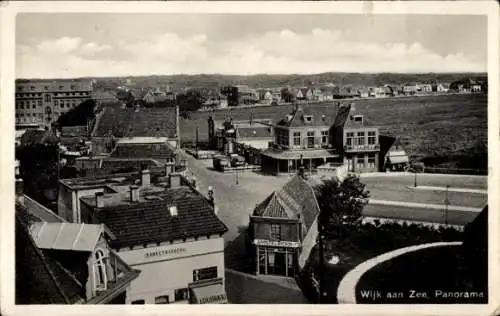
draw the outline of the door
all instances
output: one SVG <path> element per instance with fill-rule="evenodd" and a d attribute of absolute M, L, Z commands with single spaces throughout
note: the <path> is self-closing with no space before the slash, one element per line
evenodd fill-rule
<path fill-rule="evenodd" d="M 348 156 L 347 161 L 348 172 L 354 172 L 354 167 L 353 158 Z"/>

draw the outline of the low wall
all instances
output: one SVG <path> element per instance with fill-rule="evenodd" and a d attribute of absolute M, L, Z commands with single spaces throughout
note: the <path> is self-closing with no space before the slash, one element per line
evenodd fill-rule
<path fill-rule="evenodd" d="M 401 248 L 375 257 L 360 264 L 346 274 L 340 283 L 337 292 L 337 300 L 339 304 L 356 304 L 356 287 L 359 281 L 364 274 L 376 266 L 384 262 L 392 259 L 404 254 L 420 250 L 434 247 L 451 246 L 458 246 L 462 244 L 462 242 L 438 242 L 434 243 L 430 243 Z"/>

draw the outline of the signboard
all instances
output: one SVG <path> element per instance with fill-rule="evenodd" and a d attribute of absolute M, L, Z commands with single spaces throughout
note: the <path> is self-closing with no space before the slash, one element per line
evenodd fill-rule
<path fill-rule="evenodd" d="M 299 248 L 301 245 L 301 243 L 299 242 L 285 241 L 272 241 L 260 239 L 255 239 L 254 242 L 255 245 L 264 246 L 280 247 L 284 247 Z"/>

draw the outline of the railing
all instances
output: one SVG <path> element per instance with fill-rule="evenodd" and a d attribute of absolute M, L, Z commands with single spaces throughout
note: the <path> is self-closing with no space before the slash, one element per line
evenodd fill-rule
<path fill-rule="evenodd" d="M 348 145 L 344 146 L 344 151 L 349 152 L 360 152 L 379 151 L 380 149 L 380 145 L 378 144 L 375 144 L 371 145 Z"/>

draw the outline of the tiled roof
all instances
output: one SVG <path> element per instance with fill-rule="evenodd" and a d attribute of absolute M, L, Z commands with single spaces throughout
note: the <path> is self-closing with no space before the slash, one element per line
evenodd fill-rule
<path fill-rule="evenodd" d="M 285 118 L 278 122 L 278 125 L 281 125 L 291 127 L 316 126 L 331 126 L 335 120 L 337 114 L 338 106 L 330 106 L 328 107 L 318 108 L 297 106 L 295 110 L 291 113 L 292 117 L 289 121 Z M 307 116 L 311 116 L 312 118 L 310 122 L 306 121 L 305 118 Z"/>
<path fill-rule="evenodd" d="M 281 188 L 278 189 L 258 205 L 254 211 L 254 216 L 262 216 L 288 218 L 298 218 L 300 217 L 307 231 L 312 225 L 315 219 L 319 213 L 319 209 L 313 189 L 304 179 L 297 175 L 296 175 Z"/>
<path fill-rule="evenodd" d="M 98 120 L 97 125 L 95 129 L 94 136 L 101 137 L 113 135 L 116 137 L 133 137 L 137 136 L 162 137 L 176 137 L 177 131 L 177 111 L 175 107 L 155 108 L 142 108 L 137 110 L 130 108 L 116 108 L 106 107 Z"/>
<path fill-rule="evenodd" d="M 90 80 L 63 80 L 51 81 L 31 80 L 26 82 L 16 81 L 16 92 L 28 92 L 32 93 L 34 92 L 38 93 L 43 92 L 56 92 L 63 91 L 61 92 L 74 91 L 92 91 L 92 85 Z"/>
<path fill-rule="evenodd" d="M 170 146 L 166 143 L 142 144 L 118 143 L 115 148 L 111 154 L 111 157 L 118 158 L 151 158 L 166 159 L 175 157 L 175 149 Z"/>
<path fill-rule="evenodd" d="M 183 187 L 166 189 L 162 194 L 155 194 L 162 199 L 128 204 L 116 205 L 96 210 L 96 216 L 99 221 L 105 224 L 115 235 L 117 239 L 111 244 L 116 247 L 125 247 L 150 243 L 161 242 L 183 238 L 225 233 L 228 229 L 224 224 L 214 213 L 213 209 L 203 195 L 188 187 Z M 95 207 L 95 197 L 81 198 L 84 203 Z M 175 205 L 178 211 L 178 215 L 174 217 L 169 214 L 168 206 Z"/>

